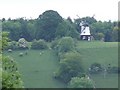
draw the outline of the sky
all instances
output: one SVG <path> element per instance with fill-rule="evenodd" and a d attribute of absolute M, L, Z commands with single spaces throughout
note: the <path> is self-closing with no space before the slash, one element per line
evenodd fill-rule
<path fill-rule="evenodd" d="M 41 14 L 47 10 L 54 10 L 58 12 L 63 18 L 71 17 L 73 19 L 79 18 L 77 16 L 77 14 L 80 18 L 88 16 L 93 17 L 91 16 L 95 15 L 95 19 L 103 21 L 109 21 L 109 20 L 113 21 L 117 21 L 118 19 L 118 4 L 119 0 L 0 0 L 0 19 L 5 18 L 7 19 L 10 18 L 14 19 L 17 18 L 25 17 L 30 19 L 31 18 L 33 19 L 38 17 Z"/>

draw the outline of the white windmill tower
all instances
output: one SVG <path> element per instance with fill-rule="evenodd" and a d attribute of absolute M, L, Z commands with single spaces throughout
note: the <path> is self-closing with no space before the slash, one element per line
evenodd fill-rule
<path fill-rule="evenodd" d="M 90 41 L 91 39 L 90 29 L 88 24 L 82 21 L 81 20 L 80 26 L 81 30 L 80 37 L 82 40 L 86 40 Z"/>

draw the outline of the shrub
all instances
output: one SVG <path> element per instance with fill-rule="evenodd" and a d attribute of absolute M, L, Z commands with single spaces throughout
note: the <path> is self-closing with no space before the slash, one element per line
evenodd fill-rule
<path fill-rule="evenodd" d="M 75 52 L 70 52 L 66 53 L 60 61 L 60 67 L 56 73 L 56 77 L 64 82 L 69 82 L 70 81 L 72 77 L 78 76 L 79 74 L 83 73 L 83 69 L 81 63 L 81 57 L 79 53 Z"/>
<path fill-rule="evenodd" d="M 20 49 L 28 49 L 28 43 L 24 38 L 20 38 L 18 41 L 19 50 Z"/>
<path fill-rule="evenodd" d="M 83 78 L 77 77 L 73 77 L 69 83 L 68 86 L 68 88 L 94 88 L 94 85 L 92 80 L 87 78 L 88 77 L 81 77 Z"/>
<path fill-rule="evenodd" d="M 52 41 L 51 46 L 51 48 L 57 50 L 58 49 L 57 45 L 58 46 L 59 39 L 55 39 L 57 40 Z"/>
<path fill-rule="evenodd" d="M 99 73 L 103 71 L 103 69 L 101 65 L 102 64 L 96 63 L 94 63 L 90 66 L 89 71 L 91 74 Z"/>
<path fill-rule="evenodd" d="M 47 49 L 48 48 L 47 43 L 43 40 L 41 39 L 37 41 L 35 40 L 33 41 L 31 47 L 33 49 Z"/>
<path fill-rule="evenodd" d="M 13 41 L 9 43 L 7 48 L 10 49 L 15 50 L 19 48 L 18 45 L 19 44 L 15 41 Z"/>
<path fill-rule="evenodd" d="M 69 37 L 64 37 L 59 41 L 58 46 L 58 51 L 61 52 L 65 52 L 72 51 L 74 48 L 75 47 L 73 38 Z"/>

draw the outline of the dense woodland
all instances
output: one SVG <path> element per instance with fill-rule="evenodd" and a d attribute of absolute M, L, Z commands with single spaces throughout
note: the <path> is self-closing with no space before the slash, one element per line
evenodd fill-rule
<path fill-rule="evenodd" d="M 50 10 L 47 11 L 46 11 L 40 15 L 39 16 L 37 19 L 27 19 L 23 18 L 11 19 L 5 20 L 5 18 L 2 19 L 2 30 L 5 31 L 9 32 L 9 38 L 13 41 L 18 41 L 20 37 L 21 38 L 25 38 L 27 41 L 31 41 L 35 39 L 37 40 L 42 39 L 43 39 L 47 41 L 51 41 L 57 38 L 59 38 L 65 36 L 71 36 L 71 37 L 79 39 L 80 27 L 79 25 L 81 21 L 84 21 L 88 23 L 90 27 L 91 33 L 94 38 L 94 40 L 98 40 L 105 39 L 103 40 L 107 42 L 114 41 L 112 42 L 119 41 L 118 38 L 118 34 L 120 30 L 118 30 L 117 26 L 117 22 L 106 21 L 102 22 L 103 21 L 98 21 L 93 17 L 88 17 L 78 18 L 73 20 L 69 17 L 66 19 L 65 19 L 59 15 L 60 14 L 56 11 Z"/>

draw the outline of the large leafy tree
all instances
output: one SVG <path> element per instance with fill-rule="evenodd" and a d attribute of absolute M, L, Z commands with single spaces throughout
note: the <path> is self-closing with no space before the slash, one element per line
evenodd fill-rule
<path fill-rule="evenodd" d="M 41 38 L 47 40 L 45 41 L 50 41 L 54 39 L 55 37 L 56 27 L 57 29 L 58 24 L 62 22 L 63 19 L 62 18 L 58 13 L 58 12 L 51 10 L 47 10 L 49 11 L 45 11 L 42 15 L 40 15 L 38 19 L 37 26 L 36 38 L 39 39 Z"/>
<path fill-rule="evenodd" d="M 23 88 L 23 83 L 21 79 L 20 73 L 18 72 L 17 63 L 11 58 L 7 56 L 2 55 L 2 51 L 0 51 L 0 81 L 2 84 L 2 88 L 6 90 L 8 88 Z M 0 38 L 0 44 L 2 44 L 2 49 L 7 48 L 5 47 L 9 44 L 7 42 L 8 40 L 7 35 L 8 37 L 8 33 L 3 32 L 2 35 L 2 42 Z"/>

